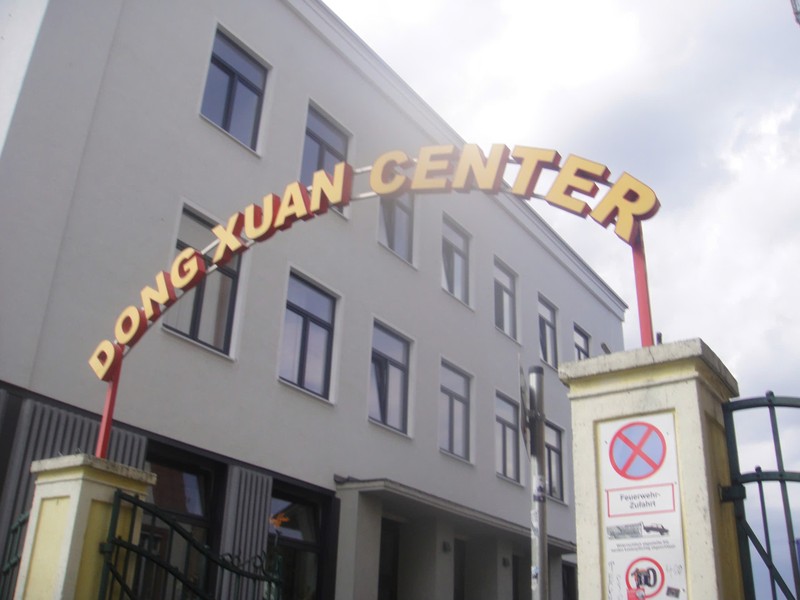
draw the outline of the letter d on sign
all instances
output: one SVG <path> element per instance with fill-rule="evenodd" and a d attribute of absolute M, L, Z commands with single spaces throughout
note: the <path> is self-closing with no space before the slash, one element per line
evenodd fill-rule
<path fill-rule="evenodd" d="M 98 378 L 103 381 L 109 381 L 116 370 L 116 367 L 122 359 L 122 347 L 107 340 L 102 340 L 88 361 L 88 362 Z"/>

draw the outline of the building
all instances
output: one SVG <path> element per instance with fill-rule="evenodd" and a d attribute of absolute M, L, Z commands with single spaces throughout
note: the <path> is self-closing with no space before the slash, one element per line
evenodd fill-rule
<path fill-rule="evenodd" d="M 530 480 L 519 427 L 519 366 L 545 365 L 550 573 L 554 598 L 573 597 L 575 535 L 569 404 L 554 367 L 561 362 L 622 348 L 623 303 L 529 207 L 511 194 L 470 193 L 360 200 L 295 226 L 229 261 L 168 311 L 126 357 L 120 383 L 110 457 L 159 474 L 154 499 L 215 549 L 245 556 L 272 543 L 284 559 L 284 598 L 524 598 L 528 591 Z M 326 7 L 315 0 L 213 1 L 62 0 L 21 9 L 7 23 L 7 40 L 28 39 L 30 52 L 6 54 L 19 75 L 0 160 L 0 269 L 4 283 L 0 313 L 0 540 L 30 499 L 28 467 L 33 458 L 93 449 L 106 389 L 86 363 L 98 342 L 110 336 L 119 313 L 187 245 L 201 249 L 214 239 L 210 229 L 244 207 L 343 160 L 358 168 L 391 148 L 414 155 L 422 145 L 465 143 Z"/>

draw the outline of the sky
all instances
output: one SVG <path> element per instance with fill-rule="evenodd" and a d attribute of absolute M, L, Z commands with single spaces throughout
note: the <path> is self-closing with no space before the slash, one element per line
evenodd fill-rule
<path fill-rule="evenodd" d="M 626 0 L 533 1 L 529 0 L 409 0 L 405 2 L 330 0 L 326 4 L 463 137 L 487 150 L 492 143 L 550 148 L 606 164 L 614 181 L 625 171 L 653 188 L 662 204 L 659 213 L 644 226 L 654 327 L 666 342 L 701 337 L 736 376 L 742 397 L 760 396 L 768 389 L 779 395 L 800 395 L 795 369 L 800 322 L 793 305 L 800 289 L 795 269 L 800 253 L 800 238 L 793 230 L 800 225 L 800 169 L 793 168 L 800 158 L 800 30 L 788 0 L 677 0 L 669 3 Z M 640 347 L 631 250 L 608 230 L 534 200 L 534 207 L 630 305 L 624 328 L 626 348 Z"/>
<path fill-rule="evenodd" d="M 658 215 L 643 223 L 654 327 L 666 342 L 702 337 L 738 380 L 741 398 L 761 396 L 769 389 L 779 396 L 800 396 L 798 373 L 800 322 L 795 305 L 800 296 L 800 234 L 800 34 L 789 0 L 674 0 L 670 3 L 633 0 L 428 0 L 387 1 L 327 0 L 326 4 L 468 142 L 487 148 L 494 143 L 557 149 L 564 158 L 571 153 L 609 166 L 612 183 L 624 171 L 652 187 L 662 204 Z M 624 327 L 626 349 L 640 347 L 631 251 L 613 233 L 534 199 L 533 207 L 630 306 Z M 766 419 L 745 417 L 738 429 L 743 469 L 776 467 Z M 783 410 L 780 419 L 787 468 L 800 469 L 800 417 Z M 782 510 L 777 488 L 768 494 L 769 512 Z M 794 489 L 791 503 L 797 509 L 800 497 Z M 756 580 L 764 585 L 764 572 Z"/>

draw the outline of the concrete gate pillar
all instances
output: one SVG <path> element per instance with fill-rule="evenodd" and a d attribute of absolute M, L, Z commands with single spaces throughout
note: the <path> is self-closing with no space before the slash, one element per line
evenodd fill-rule
<path fill-rule="evenodd" d="M 20 600 L 98 598 L 103 559 L 99 545 L 107 540 L 115 491 L 119 489 L 143 499 L 156 480 L 156 475 L 124 465 L 87 455 L 72 455 L 36 461 L 30 467 L 36 475 L 35 489 L 14 598 Z M 119 516 L 118 531 L 127 531 L 133 511 L 128 509 Z"/>
<path fill-rule="evenodd" d="M 719 488 L 730 483 L 721 405 L 738 394 L 738 383 L 714 353 L 699 338 L 564 364 L 559 371 L 562 381 L 569 386 L 572 414 L 579 586 L 579 597 L 615 600 L 660 599 L 743 599 L 742 581 L 732 506 L 720 503 Z"/>

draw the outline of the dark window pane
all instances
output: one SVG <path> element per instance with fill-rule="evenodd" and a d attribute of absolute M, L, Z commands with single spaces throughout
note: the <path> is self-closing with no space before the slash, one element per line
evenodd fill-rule
<path fill-rule="evenodd" d="M 274 496 L 271 503 L 270 526 L 270 533 L 278 532 L 281 537 L 289 539 L 313 543 L 317 543 L 317 515 L 314 506 Z"/>
<path fill-rule="evenodd" d="M 203 278 L 197 286 L 180 297 L 178 302 L 165 314 L 164 323 L 166 327 L 183 334 L 191 339 L 225 353 L 229 352 L 232 325 L 240 257 L 235 257 L 224 266 Z M 201 251 L 216 237 L 211 233 L 212 223 L 184 209 L 179 227 L 179 238 L 176 243 L 176 255 L 188 246 Z"/>
<path fill-rule="evenodd" d="M 324 142 L 335 153 L 342 157 L 346 155 L 347 143 L 347 137 L 315 110 L 310 108 L 308 115 L 307 129 L 312 132 Z"/>
<path fill-rule="evenodd" d="M 496 469 L 498 473 L 504 474 L 504 426 L 499 422 L 495 422 L 495 447 Z"/>
<path fill-rule="evenodd" d="M 406 430 L 408 360 L 408 342 L 385 330 L 376 324 L 373 330 L 373 342 L 372 369 L 370 393 L 370 417 L 400 431 Z"/>
<path fill-rule="evenodd" d="M 465 430 L 467 421 L 467 412 L 465 404 L 456 400 L 453 404 L 453 447 L 452 452 L 457 455 L 464 457 L 467 455 L 467 438 L 465 434 Z"/>
<path fill-rule="evenodd" d="M 441 370 L 441 385 L 451 391 L 459 395 L 463 398 L 468 397 L 468 379 L 462 374 L 450 368 L 443 366 Z"/>
<path fill-rule="evenodd" d="M 254 148 L 256 135 L 255 126 L 256 125 L 259 107 L 260 97 L 248 88 L 241 84 L 237 84 L 235 91 L 233 106 L 230 122 L 229 131 L 232 135 L 249 146 Z"/>
<path fill-rule="evenodd" d="M 233 283 L 231 278 L 222 274 L 219 270 L 208 275 L 205 279 L 203 304 L 201 314 L 200 325 L 198 333 L 198 339 L 214 347 L 222 347 L 225 343 L 225 337 L 227 330 L 227 317 L 229 313 L 229 302 L 231 298 Z"/>
<path fill-rule="evenodd" d="M 190 334 L 195 301 L 195 295 L 198 288 L 193 288 L 182 296 L 180 301 L 171 306 L 164 316 L 164 323 L 165 325 L 186 335 Z"/>
<path fill-rule="evenodd" d="M 406 354 L 407 344 L 401 339 L 379 327 L 375 327 L 373 333 L 373 348 L 390 358 L 396 361 L 404 363 L 406 360 Z"/>
<path fill-rule="evenodd" d="M 213 241 L 215 237 L 211 230 L 214 224 L 202 221 L 198 217 L 184 210 L 179 227 L 179 238 L 182 243 L 186 245 L 201 251 Z"/>
<path fill-rule="evenodd" d="M 329 153 L 325 153 L 323 159 L 323 163 L 321 166 L 322 170 L 330 174 L 334 173 L 335 166 L 342 161 L 339 157 L 333 154 Z"/>
<path fill-rule="evenodd" d="M 440 447 L 449 450 L 451 444 L 450 433 L 450 405 L 451 401 L 448 395 L 444 393 L 440 393 L 439 400 L 439 414 L 438 431 L 440 443 Z"/>
<path fill-rule="evenodd" d="M 371 367 L 371 373 L 369 395 L 369 417 L 378 421 L 384 421 L 384 417 L 382 412 L 380 398 L 380 386 L 379 382 L 383 376 L 381 372 L 381 365 L 373 361 Z"/>
<path fill-rule="evenodd" d="M 395 219 L 393 237 L 394 242 L 392 249 L 401 257 L 408 261 L 411 259 L 411 245 L 412 223 L 411 214 L 398 208 L 395 213 Z"/>
<path fill-rule="evenodd" d="M 287 309 L 285 314 L 280 369 L 280 376 L 285 379 L 296 384 L 299 383 L 299 375 L 301 352 L 303 321 L 301 316 Z"/>
<path fill-rule="evenodd" d="M 161 508 L 177 513 L 203 517 L 205 513 L 205 501 L 204 494 L 205 478 L 200 474 L 189 472 L 154 462 L 150 464 L 150 470 L 158 476 L 157 484 L 153 489 L 154 502 Z"/>
<path fill-rule="evenodd" d="M 301 169 L 301 176 L 300 181 L 305 185 L 311 185 L 313 173 L 321 169 L 331 174 L 336 164 L 346 159 L 347 143 L 347 136 L 339 130 L 312 108 L 309 108 Z M 332 207 L 341 213 L 342 206 L 336 205 Z"/>
<path fill-rule="evenodd" d="M 331 343 L 333 334 L 333 315 L 336 300 L 293 274 L 289 281 L 286 314 L 285 318 L 280 371 L 280 377 L 296 384 L 320 396 L 327 397 L 330 378 Z"/>
<path fill-rule="evenodd" d="M 506 428 L 507 437 L 506 440 L 505 475 L 508 477 L 516 479 L 517 477 L 517 470 L 516 463 L 517 459 L 516 440 L 516 435 Z"/>
<path fill-rule="evenodd" d="M 231 83 L 231 77 L 224 71 L 211 62 L 209 69 L 201 111 L 203 115 L 219 126 L 224 127 L 225 114 L 228 95 Z"/>
<path fill-rule="evenodd" d="M 314 172 L 318 171 L 319 161 L 319 156 L 320 148 L 318 142 L 306 136 L 303 152 L 300 181 L 303 185 L 307 186 L 311 185 Z"/>
<path fill-rule="evenodd" d="M 397 429 L 404 430 L 405 406 L 405 373 L 396 367 L 389 365 L 389 372 L 388 393 L 387 404 L 387 424 Z"/>
<path fill-rule="evenodd" d="M 498 416 L 509 423 L 516 424 L 517 420 L 517 406 L 506 401 L 498 397 L 496 400 L 496 411 Z"/>
<path fill-rule="evenodd" d="M 265 71 L 264 67 L 255 61 L 222 34 L 217 33 L 214 44 L 213 53 L 221 60 L 226 63 L 243 78 L 248 80 L 252 85 L 263 89 L 265 82 Z"/>
<path fill-rule="evenodd" d="M 216 36 L 205 87 L 201 113 L 214 123 L 251 148 L 255 148 L 262 99 L 266 78 L 266 69 L 218 31 Z"/>
<path fill-rule="evenodd" d="M 333 299 L 316 288 L 297 277 L 290 277 L 289 288 L 289 300 L 303 310 L 328 323 L 332 322 L 334 302 Z"/>
<path fill-rule="evenodd" d="M 304 387 L 309 390 L 320 395 L 324 395 L 326 391 L 327 373 L 328 345 L 329 335 L 327 330 L 311 322 L 308 327 L 308 336 L 305 368 Z"/>

